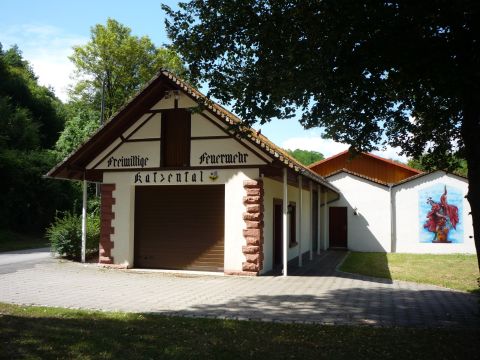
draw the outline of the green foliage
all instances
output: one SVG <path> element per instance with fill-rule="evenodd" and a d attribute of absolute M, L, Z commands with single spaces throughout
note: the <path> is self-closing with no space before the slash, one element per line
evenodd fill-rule
<path fill-rule="evenodd" d="M 407 165 L 418 170 L 427 171 L 439 169 L 438 164 L 435 158 L 428 154 L 426 154 L 419 157 L 410 159 L 407 163 Z M 461 176 L 468 177 L 468 168 L 466 160 L 458 157 L 459 156 L 449 156 L 446 161 L 446 165 L 443 169 L 452 172 Z"/>
<path fill-rule="evenodd" d="M 180 4 L 177 12 L 163 4 L 168 17 L 166 24 L 168 35 L 189 66 L 193 78 L 208 82 L 211 95 L 225 103 L 231 103 L 234 111 L 250 124 L 295 116 L 299 109 L 302 113 L 301 123 L 307 128 L 323 126 L 326 136 L 340 142 L 348 143 L 358 150 L 371 151 L 388 142 L 391 146 L 401 146 L 407 155 L 414 156 L 426 151 L 442 154 L 454 153 L 453 142 L 463 145 L 460 129 L 466 104 L 472 93 L 465 89 L 478 90 L 480 59 L 473 34 L 479 15 L 479 6 L 472 1 L 459 4 L 438 0 L 427 3 L 413 2 L 401 6 L 389 1 L 310 1 L 300 2 L 260 0 L 219 2 L 193 0 Z M 480 103 L 479 95 L 472 104 Z"/>
<path fill-rule="evenodd" d="M 64 119 L 64 115 L 61 102 L 56 98 L 51 90 L 45 87 L 38 85 L 37 80 L 28 62 L 22 58 L 21 53 L 17 47 L 13 47 L 4 52 L 0 49 L 0 89 L 1 109 L 7 109 L 8 116 L 4 117 L 3 114 L 0 118 L 0 136 L 4 135 L 8 128 L 13 126 L 18 128 L 21 124 L 15 124 L 15 116 L 18 111 L 23 126 L 27 128 L 32 142 L 28 148 L 34 148 L 38 146 L 45 148 L 49 148 L 53 146 L 58 136 L 58 133 L 63 129 Z M 29 133 L 35 132 L 34 137 Z M 26 145 L 22 145 L 24 149 Z"/>
<path fill-rule="evenodd" d="M 461 328 L 446 326 L 436 328 L 414 327 L 358 326 L 295 324 L 284 324 L 276 322 L 241 321 L 198 318 L 187 318 L 149 314 L 92 311 L 0 304 L 0 338 L 2 342 L 2 357 L 9 359 L 18 358 L 57 359 L 61 358 L 78 359 L 100 358 L 105 359 L 246 359 L 338 359 L 400 360 L 416 358 L 424 360 L 459 359 L 478 359 L 480 332 L 478 328 Z"/>
<path fill-rule="evenodd" d="M 83 143 L 99 128 L 99 113 L 86 107 L 79 106 L 78 102 L 75 106 L 71 103 L 67 105 L 68 111 L 71 115 L 66 122 L 64 131 L 60 135 L 54 148 L 58 151 L 60 158 L 64 158 L 79 147 Z"/>
<path fill-rule="evenodd" d="M 57 209 L 61 210 L 70 208 L 74 198 L 79 197 L 78 189 L 69 182 L 46 179 L 42 177 L 48 170 L 56 164 L 57 158 L 53 152 L 48 150 L 24 151 L 13 149 L 0 150 L 0 186 L 3 190 L 0 196 L 2 205 L 0 209 L 0 227 L 24 232 L 33 231 L 42 231 L 52 220 Z"/>
<path fill-rule="evenodd" d="M 0 47 L 0 186 L 3 190 L 0 194 L 0 228 L 26 232 L 41 232 L 52 220 L 57 209 L 62 210 L 70 207 L 73 200 L 79 193 L 69 182 L 59 182 L 41 177 L 58 162 L 57 154 L 49 150 L 55 143 L 64 123 L 65 112 L 61 103 L 50 90 L 37 84 L 37 80 L 28 62 L 22 58 L 21 51 L 15 46 L 5 51 Z"/>
<path fill-rule="evenodd" d="M 0 229 L 0 252 L 9 251 L 29 249 L 48 247 L 49 246 L 48 242 L 42 235 L 38 234 L 28 234 L 15 232 L 7 229 Z"/>
<path fill-rule="evenodd" d="M 301 112 L 301 123 L 305 128 L 322 127 L 325 137 L 351 145 L 352 150 L 369 152 L 387 145 L 401 148 L 404 155 L 416 158 L 428 153 L 439 168 L 449 167 L 449 158 L 457 156 L 466 159 L 468 166 L 469 189 L 467 196 L 471 206 L 474 229 L 474 238 L 480 263 L 480 140 L 480 45 L 479 41 L 480 5 L 478 1 L 455 2 L 440 0 L 400 2 L 396 1 L 356 1 L 346 0 L 304 1 L 232 0 L 227 2 L 191 0 L 180 4 L 175 11 L 165 5 L 167 34 L 188 65 L 193 79 L 208 82 L 209 95 L 231 106 L 234 112 L 251 125 L 258 121 L 263 123 L 275 118 L 290 118 Z"/>
<path fill-rule="evenodd" d="M 322 153 L 315 151 L 313 151 L 297 149 L 294 150 L 286 149 L 286 152 L 292 156 L 301 163 L 306 166 L 316 162 L 324 159 L 324 157 Z"/>
<path fill-rule="evenodd" d="M 477 281 L 478 277 L 478 272 L 476 259 L 476 255 L 458 254 L 446 254 L 448 255 L 430 254 L 372 253 L 356 252 L 351 252 L 341 266 L 339 270 L 347 272 L 388 279 L 410 281 L 421 283 L 431 284 L 474 293 L 480 293 L 479 285 Z"/>
<path fill-rule="evenodd" d="M 52 250 L 61 256 L 72 259 L 79 260 L 81 256 L 82 230 L 82 216 L 68 211 L 61 216 L 55 217 L 54 223 L 50 225 L 46 232 L 46 236 L 50 242 Z M 86 255 L 88 256 L 94 254 L 98 251 L 100 235 L 100 218 L 97 211 L 87 214 L 87 224 Z"/>
<path fill-rule="evenodd" d="M 79 101 L 85 104 L 93 104 L 93 109 L 101 109 L 101 94 L 103 82 L 105 81 L 105 109 L 104 120 L 109 118 L 113 114 L 155 74 L 163 67 L 184 77 L 186 70 L 177 54 L 173 50 L 166 48 L 156 48 L 148 36 L 139 37 L 131 35 L 131 29 L 121 24 L 117 21 L 109 18 L 106 25 L 98 24 L 91 28 L 91 39 L 86 45 L 73 47 L 74 52 L 70 59 L 76 67 L 76 72 L 80 79 L 70 92 L 70 96 L 73 101 Z"/>

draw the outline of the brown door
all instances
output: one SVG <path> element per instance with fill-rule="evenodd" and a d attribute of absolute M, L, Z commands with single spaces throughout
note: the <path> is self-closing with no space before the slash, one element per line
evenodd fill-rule
<path fill-rule="evenodd" d="M 163 167 L 182 167 L 189 166 L 190 162 L 190 139 L 191 113 L 183 109 L 164 110 L 162 113 L 161 158 L 161 163 Z"/>
<path fill-rule="evenodd" d="M 141 268 L 181 269 L 212 271 L 223 271 L 224 261 L 224 184 L 197 186 L 137 186 L 135 193 L 135 213 L 134 266 Z"/>
<path fill-rule="evenodd" d="M 347 248 L 347 207 L 329 207 L 329 248 Z"/>
<path fill-rule="evenodd" d="M 274 241 L 274 265 L 281 265 L 283 262 L 283 206 L 281 202 L 274 200 L 274 235 L 273 233 Z"/>

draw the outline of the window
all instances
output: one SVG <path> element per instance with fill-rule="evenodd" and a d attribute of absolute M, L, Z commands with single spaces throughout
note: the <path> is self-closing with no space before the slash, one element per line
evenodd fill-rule
<path fill-rule="evenodd" d="M 171 109 L 162 112 L 161 143 L 161 167 L 185 167 L 190 165 L 190 142 L 191 120 L 191 113 L 184 109 Z"/>
<path fill-rule="evenodd" d="M 289 233 L 289 247 L 293 247 L 297 245 L 296 238 L 296 204 L 292 201 L 288 206 L 288 213 Z"/>

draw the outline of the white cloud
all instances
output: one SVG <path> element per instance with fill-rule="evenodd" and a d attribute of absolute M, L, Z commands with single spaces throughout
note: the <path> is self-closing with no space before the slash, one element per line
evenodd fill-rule
<path fill-rule="evenodd" d="M 25 59 L 29 61 L 41 85 L 53 87 L 56 95 L 64 102 L 67 98 L 67 90 L 68 86 L 71 82 L 71 78 L 74 68 L 68 57 L 72 52 L 72 46 L 86 43 L 89 39 L 79 36 L 65 33 L 60 29 L 49 25 L 35 24 L 25 24 L 6 28 L 0 28 L 0 40 L 5 50 L 16 43 L 22 52 Z"/>
<path fill-rule="evenodd" d="M 300 149 L 304 150 L 317 151 L 321 153 L 326 157 L 329 157 L 348 149 L 349 145 L 337 142 L 330 139 L 325 139 L 319 136 L 311 136 L 307 137 L 295 137 L 284 140 L 281 146 L 286 149 Z M 389 159 L 399 160 L 405 163 L 408 159 L 405 155 L 399 156 L 400 149 L 387 146 L 384 150 L 374 151 L 371 153 Z"/>

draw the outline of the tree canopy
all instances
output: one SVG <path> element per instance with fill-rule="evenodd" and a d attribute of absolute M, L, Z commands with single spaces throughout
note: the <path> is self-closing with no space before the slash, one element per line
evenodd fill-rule
<path fill-rule="evenodd" d="M 316 151 L 312 151 L 299 149 L 292 150 L 288 149 L 286 149 L 287 153 L 294 157 L 297 160 L 304 165 L 309 165 L 313 163 L 324 159 L 324 157 L 322 153 Z"/>
<path fill-rule="evenodd" d="M 49 180 L 41 178 L 57 161 L 56 153 L 52 149 L 65 121 L 65 113 L 63 105 L 54 95 L 51 89 L 38 85 L 36 77 L 29 63 L 24 60 L 20 50 L 16 45 L 4 51 L 0 43 L 0 186 L 3 190 L 0 194 L 0 227 L 25 232 L 42 230 L 54 217 L 56 210 L 61 210 L 72 205 L 75 192 L 70 183 Z"/>
<path fill-rule="evenodd" d="M 160 68 L 165 68 L 181 76 L 186 76 L 186 70 L 177 54 L 173 50 L 166 48 L 157 48 L 148 36 L 137 37 L 131 34 L 131 29 L 114 20 L 109 18 L 106 25 L 98 24 L 91 28 L 91 39 L 86 45 L 73 47 L 74 51 L 70 59 L 75 66 L 77 75 L 79 79 L 70 92 L 71 101 L 80 101 L 91 106 L 96 109 L 100 109 L 102 88 L 105 83 L 105 109 L 104 120 L 109 118 L 115 112 L 148 81 L 158 72 Z"/>
<path fill-rule="evenodd" d="M 56 148 L 61 156 L 65 157 L 90 137 L 100 125 L 102 88 L 105 84 L 104 92 L 105 102 L 103 121 L 108 119 L 163 67 L 182 77 L 188 77 L 187 70 L 177 53 L 171 49 L 163 47 L 157 49 L 148 36 L 137 37 L 131 34 L 131 29 L 113 19 L 108 19 L 106 25 L 97 24 L 91 28 L 91 39 L 86 45 L 73 47 L 74 52 L 70 59 L 75 66 L 76 75 L 80 76 L 69 92 L 69 100 L 66 105 L 67 121 L 65 127 L 56 144 Z"/>
<path fill-rule="evenodd" d="M 249 124 L 272 119 L 293 117 L 298 109 L 302 112 L 301 123 L 307 128 L 322 126 L 327 137 L 349 144 L 354 150 L 370 151 L 386 145 L 399 146 L 406 155 L 414 157 L 427 153 L 439 167 L 449 166 L 448 159 L 457 155 L 465 158 L 468 164 L 469 189 L 468 198 L 471 205 L 477 254 L 480 254 L 480 74 L 480 2 L 474 0 L 452 1 L 439 0 L 425 1 L 353 1 L 347 0 L 303 1 L 235 0 L 229 1 L 205 0 L 180 3 L 177 12 L 163 5 L 168 17 L 165 25 L 173 43 L 189 66 L 192 77 L 208 83 L 210 95 L 231 106 Z"/>
<path fill-rule="evenodd" d="M 423 171 L 427 171 L 435 167 L 435 159 L 433 159 L 427 155 L 422 155 L 421 157 L 415 158 L 410 159 L 407 163 L 407 165 L 413 168 Z M 460 176 L 467 177 L 468 173 L 468 168 L 466 160 L 455 156 L 451 156 L 449 160 L 449 166 L 446 168 L 450 171 Z"/>

